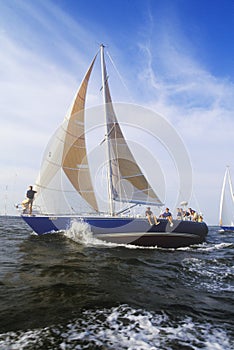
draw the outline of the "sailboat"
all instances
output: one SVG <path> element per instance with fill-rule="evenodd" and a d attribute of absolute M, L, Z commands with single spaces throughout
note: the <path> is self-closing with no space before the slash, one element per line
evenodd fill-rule
<path fill-rule="evenodd" d="M 227 167 L 225 173 L 222 188 L 220 202 L 220 216 L 219 221 L 221 229 L 225 230 L 226 231 L 234 231 L 234 195 L 230 171 L 229 167 Z"/>
<path fill-rule="evenodd" d="M 88 113 L 86 106 L 87 91 L 90 78 L 98 53 L 94 58 L 82 82 L 69 111 L 60 127 L 53 136 L 45 152 L 40 172 L 34 187 L 37 192 L 33 207 L 34 209 L 32 215 L 22 214 L 23 219 L 38 235 L 69 229 L 76 223 L 87 225 L 95 238 L 108 242 L 141 246 L 155 246 L 169 248 L 176 248 L 200 243 L 204 241 L 208 231 L 207 225 L 203 222 L 193 222 L 173 220 L 173 228 L 166 219 L 160 219 L 158 225 L 151 225 L 146 217 L 131 214 L 133 207 L 142 205 L 159 207 L 163 204 L 138 164 L 124 136 L 116 115 L 110 92 L 104 52 L 104 45 L 100 45 L 100 52 L 103 104 L 98 110 L 98 115 L 104 116 L 105 122 L 105 135 L 102 143 L 105 147 L 107 170 L 107 180 L 108 208 L 105 212 L 100 209 L 92 177 L 92 163 L 89 159 L 89 153 L 87 142 L 86 124 L 89 117 L 94 118 L 92 111 Z M 118 209 L 118 204 L 123 205 L 122 209 Z"/>

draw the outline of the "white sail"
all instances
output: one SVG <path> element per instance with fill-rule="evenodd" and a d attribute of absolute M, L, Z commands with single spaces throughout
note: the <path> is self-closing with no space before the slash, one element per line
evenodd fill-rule
<path fill-rule="evenodd" d="M 223 183 L 221 195 L 220 206 L 220 226 L 229 227 L 234 227 L 234 196 L 232 183 L 230 173 L 229 167 L 227 167 L 224 178 Z"/>

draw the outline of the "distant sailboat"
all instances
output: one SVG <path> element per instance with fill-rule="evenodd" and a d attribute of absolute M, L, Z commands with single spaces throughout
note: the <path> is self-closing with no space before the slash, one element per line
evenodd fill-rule
<path fill-rule="evenodd" d="M 220 226 L 223 230 L 228 231 L 234 231 L 234 195 L 229 166 L 227 167 L 225 172 L 222 189 L 221 193 L 220 204 L 220 216 L 219 220 Z"/>
<path fill-rule="evenodd" d="M 21 216 L 36 233 L 41 234 L 68 229 L 72 224 L 74 220 L 88 225 L 96 238 L 110 242 L 140 245 L 145 246 L 178 247 L 204 242 L 208 230 L 205 223 L 178 221 L 174 220 L 173 229 L 165 219 L 160 219 L 160 224 L 151 226 L 145 217 L 140 217 L 125 215 L 126 211 L 137 205 L 163 206 L 163 204 L 138 165 L 125 139 L 115 113 L 110 92 L 104 56 L 104 46 L 100 45 L 103 104 L 99 114 L 105 116 L 105 135 L 103 143 L 106 148 L 107 177 L 108 209 L 105 213 L 100 210 L 91 175 L 91 166 L 88 155 L 85 122 L 89 115 L 86 109 L 86 96 L 89 81 L 97 55 L 94 58 L 81 84 L 70 110 L 63 123 L 56 133 L 47 147 L 39 176 L 35 184 L 37 195 L 34 204 L 34 214 Z M 117 203 L 125 204 L 125 209 L 117 210 Z"/>

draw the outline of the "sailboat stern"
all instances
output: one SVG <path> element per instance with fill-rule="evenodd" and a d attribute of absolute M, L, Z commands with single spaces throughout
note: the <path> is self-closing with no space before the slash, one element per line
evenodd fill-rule
<path fill-rule="evenodd" d="M 97 233 L 96 238 L 109 242 L 119 244 L 127 244 L 145 247 L 155 246 L 163 248 L 179 248 L 199 244 L 205 242 L 208 231 L 207 225 L 203 222 L 202 223 L 173 220 L 174 224 L 171 228 L 167 220 L 161 219 L 159 225 L 154 225 L 150 226 L 146 220 L 142 219 L 136 219 L 132 222 L 127 224 L 127 228 L 123 228 L 117 232 L 113 229 L 109 232 L 101 233 Z"/>

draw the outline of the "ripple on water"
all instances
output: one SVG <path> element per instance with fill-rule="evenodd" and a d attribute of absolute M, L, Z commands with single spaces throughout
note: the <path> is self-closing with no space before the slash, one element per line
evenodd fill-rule
<path fill-rule="evenodd" d="M 221 258 L 219 259 L 212 259 L 214 260 L 195 258 L 187 258 L 182 261 L 184 276 L 187 284 L 192 284 L 194 288 L 198 289 L 202 289 L 211 292 L 219 292 L 223 291 L 234 292 L 234 286 L 232 282 L 234 275 L 234 267 L 231 261 L 228 265 L 227 261 Z"/>

